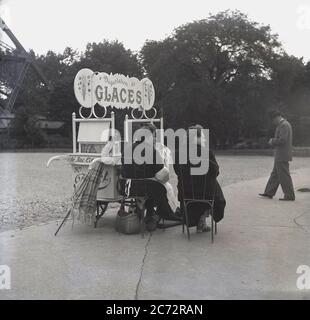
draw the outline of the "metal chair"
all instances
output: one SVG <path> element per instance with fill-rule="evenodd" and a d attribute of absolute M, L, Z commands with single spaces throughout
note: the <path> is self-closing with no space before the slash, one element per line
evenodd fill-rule
<path fill-rule="evenodd" d="M 146 211 L 145 204 L 149 198 L 149 194 L 148 189 L 152 184 L 157 184 L 164 188 L 164 186 L 159 182 L 155 181 L 151 178 L 136 178 L 136 171 L 132 170 L 130 178 L 124 178 L 121 173 L 119 176 L 119 191 L 122 195 L 124 204 L 131 199 L 134 199 L 141 223 L 141 233 L 143 236 L 146 228 L 145 223 Z M 183 224 L 178 220 L 167 217 L 165 218 L 160 218 L 160 219 L 157 225 L 158 228 L 163 229 L 174 227 Z M 144 163 L 143 170 L 145 174 L 146 165 Z M 172 221 L 173 223 L 166 224 L 165 221 Z M 122 169 L 119 170 L 122 171 Z M 162 221 L 162 223 L 159 222 Z"/>
<path fill-rule="evenodd" d="M 212 244 L 214 241 L 214 235 L 217 234 L 217 224 L 214 220 L 214 201 L 216 186 L 216 178 L 209 179 L 211 180 L 208 187 L 212 190 L 208 190 L 207 189 L 208 181 L 206 180 L 210 178 L 207 174 L 198 176 L 193 175 L 189 174 L 190 168 L 188 164 L 176 164 L 175 166 L 179 181 L 179 194 L 181 207 L 181 211 L 183 214 L 183 220 L 182 229 L 184 234 L 185 227 L 186 225 L 188 240 L 190 240 L 190 227 L 195 226 L 190 224 L 189 218 L 190 214 L 190 206 L 194 204 L 201 204 L 205 209 L 210 209 L 211 223 L 211 238 Z M 210 165 L 217 165 L 216 163 L 210 160 Z M 185 182 L 187 186 L 186 191 L 184 187 Z M 210 191 L 212 192 L 210 197 Z"/>

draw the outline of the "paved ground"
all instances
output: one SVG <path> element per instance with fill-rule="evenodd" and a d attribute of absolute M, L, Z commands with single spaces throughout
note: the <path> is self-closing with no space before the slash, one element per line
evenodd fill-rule
<path fill-rule="evenodd" d="M 193 234 L 191 241 L 187 240 L 180 227 L 164 231 L 159 230 L 142 239 L 139 235 L 126 236 L 117 234 L 113 228 L 115 213 L 112 209 L 96 229 L 76 223 L 71 230 L 71 223 L 67 224 L 57 237 L 52 236 L 57 226 L 55 222 L 14 231 L 0 232 L 0 264 L 10 265 L 12 278 L 12 290 L 0 290 L 0 298 L 37 299 L 49 298 L 54 299 L 80 299 L 212 299 L 310 299 L 310 290 L 298 290 L 296 286 L 297 275 L 296 270 L 299 265 L 310 265 L 310 193 L 297 193 L 296 203 L 284 203 L 277 200 L 258 199 L 257 193 L 261 191 L 266 181 L 265 177 L 252 180 L 239 182 L 225 186 L 224 191 L 228 204 L 225 218 L 219 225 L 219 232 L 213 245 L 210 240 L 210 234 Z M 292 171 L 296 189 L 310 186 L 310 169 L 300 169 Z"/>
<path fill-rule="evenodd" d="M 65 213 L 68 205 L 72 190 L 71 177 L 71 167 L 61 162 L 56 162 L 47 169 L 46 164 L 47 160 L 55 154 L 49 153 L 0 153 L 0 166 L 1 170 L 0 177 L 0 216 L 0 232 L 5 230 L 20 229 L 33 225 L 55 220 L 61 218 Z M 239 181 L 243 181 L 265 176 L 269 174 L 272 168 L 273 161 L 272 157 L 264 156 L 227 156 L 221 155 L 217 157 L 221 170 L 219 178 L 221 185 L 225 186 Z M 305 167 L 310 167 L 310 158 L 297 158 L 296 156 L 292 164 L 292 170 Z"/>

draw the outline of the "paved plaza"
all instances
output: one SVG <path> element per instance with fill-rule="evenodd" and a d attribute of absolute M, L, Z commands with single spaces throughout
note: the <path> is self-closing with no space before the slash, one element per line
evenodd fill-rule
<path fill-rule="evenodd" d="M 241 181 L 227 185 L 223 189 L 227 202 L 226 216 L 218 227 L 218 233 L 212 245 L 209 233 L 197 234 L 192 228 L 192 239 L 188 241 L 181 227 L 153 232 L 143 238 L 139 235 L 126 235 L 115 233 L 114 226 L 116 210 L 112 208 L 100 222 L 97 229 L 76 222 L 73 227 L 70 220 L 55 238 L 54 233 L 60 220 L 17 230 L 9 230 L 0 233 L 0 264 L 8 265 L 11 270 L 11 290 L 0 290 L 0 299 L 310 299 L 310 290 L 299 290 L 296 285 L 297 277 L 296 270 L 299 265 L 310 265 L 310 193 L 296 192 L 296 202 L 279 202 L 280 192 L 273 200 L 257 198 L 257 194 L 263 190 L 267 177 Z M 292 175 L 296 189 L 310 186 L 310 168 L 294 169 Z"/>

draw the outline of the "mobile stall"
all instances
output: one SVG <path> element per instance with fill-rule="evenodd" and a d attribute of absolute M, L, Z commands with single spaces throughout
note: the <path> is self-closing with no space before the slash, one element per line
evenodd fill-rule
<path fill-rule="evenodd" d="M 47 167 L 55 160 L 64 160 L 71 166 L 72 172 L 72 181 L 73 191 L 88 171 L 89 167 L 97 161 L 102 161 L 102 156 L 105 151 L 105 147 L 112 141 L 112 148 L 109 153 L 109 157 L 112 161 L 104 163 L 104 167 L 97 195 L 97 213 L 94 222 L 95 227 L 100 218 L 107 210 L 109 203 L 116 202 L 120 202 L 122 198 L 117 188 L 118 182 L 118 176 L 115 164 L 119 163 L 121 158 L 121 142 L 130 139 L 132 134 L 131 129 L 144 122 L 153 122 L 158 128 L 163 129 L 163 118 L 157 116 L 157 112 L 154 107 L 155 91 L 152 82 L 147 78 L 140 80 L 134 77 L 130 77 L 119 74 L 109 74 L 102 72 L 94 72 L 89 69 L 82 69 L 77 74 L 74 81 L 74 91 L 76 99 L 80 105 L 78 115 L 72 113 L 72 130 L 73 148 L 72 153 L 63 155 L 55 156 L 49 159 Z M 121 121 L 122 128 L 116 128 L 115 114 L 124 108 L 126 114 Z M 63 221 L 64 222 L 69 215 L 69 213 Z M 124 134 L 117 134 L 122 131 Z"/>

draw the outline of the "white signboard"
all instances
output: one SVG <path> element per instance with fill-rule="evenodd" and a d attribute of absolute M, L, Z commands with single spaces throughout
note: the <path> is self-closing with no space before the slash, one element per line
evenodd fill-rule
<path fill-rule="evenodd" d="M 82 107 L 91 108 L 98 103 L 100 106 L 105 107 L 110 106 L 122 109 L 123 108 L 128 108 L 149 110 L 153 107 L 155 98 L 155 91 L 152 82 L 147 78 L 140 80 L 134 77 L 130 77 L 119 74 L 109 74 L 102 72 L 101 73 L 95 72 L 89 69 L 81 69 L 77 74 L 74 81 L 74 91 L 76 98 Z"/>

